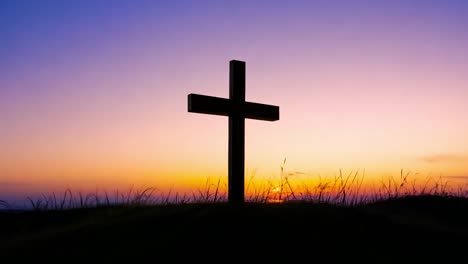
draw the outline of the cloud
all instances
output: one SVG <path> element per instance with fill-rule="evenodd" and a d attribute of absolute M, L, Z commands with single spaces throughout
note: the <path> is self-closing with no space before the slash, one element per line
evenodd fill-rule
<path fill-rule="evenodd" d="M 23 186 L 28 185 L 30 184 L 25 182 L 21 182 L 5 181 L 0 181 L 0 187 L 5 186 L 11 187 L 12 186 Z"/>
<path fill-rule="evenodd" d="M 442 176 L 445 178 L 459 179 L 462 180 L 468 180 L 468 176 L 460 175 L 461 176 L 455 175 L 453 176 Z"/>
<path fill-rule="evenodd" d="M 424 156 L 419 159 L 427 163 L 464 163 L 462 162 L 468 163 L 468 156 L 466 155 L 452 154 L 447 153 L 443 154 L 439 154 L 426 156 Z"/>

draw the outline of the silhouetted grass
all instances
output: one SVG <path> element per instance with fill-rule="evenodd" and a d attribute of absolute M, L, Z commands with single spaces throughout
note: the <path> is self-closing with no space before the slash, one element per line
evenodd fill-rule
<path fill-rule="evenodd" d="M 199 261 L 206 262 L 210 258 L 241 262 L 252 261 L 282 263 L 305 262 L 343 262 L 396 263 L 412 261 L 418 263 L 465 263 L 468 259 L 465 253 L 468 239 L 468 192 L 465 186 L 452 186 L 441 178 L 422 177 L 415 173 L 400 171 L 399 176 L 378 180 L 375 185 L 365 185 L 365 171 L 338 172 L 331 177 L 314 176 L 312 181 L 304 180 L 302 173 L 286 171 L 284 160 L 277 178 L 257 182 L 255 170 L 248 177 L 246 183 L 246 203 L 242 205 L 231 205 L 227 203 L 226 185 L 219 178 L 213 181 L 208 178 L 201 188 L 188 194 L 181 194 L 173 191 L 163 192 L 153 187 L 110 192 L 97 190 L 93 193 L 73 192 L 70 188 L 59 194 L 53 193 L 34 198 L 27 197 L 31 210 L 19 211 L 5 200 L 0 200 L 0 220 L 0 258 L 8 263 L 20 263 L 18 260 L 31 257 L 36 263 L 43 255 L 47 261 L 54 259 L 60 261 L 97 261 L 97 256 L 108 261 L 121 261 L 123 257 L 152 259 L 158 262 Z"/>
<path fill-rule="evenodd" d="M 324 177 L 317 175 L 313 181 L 297 180 L 293 178 L 301 173 L 295 172 L 291 173 L 286 171 L 285 167 L 286 159 L 281 166 L 278 179 L 257 181 L 255 171 L 248 177 L 246 185 L 246 201 L 252 203 L 272 203 L 305 202 L 351 206 L 355 206 L 402 197 L 431 195 L 445 197 L 468 197 L 468 185 L 452 187 L 442 177 L 436 178 L 428 177 L 424 178 L 416 173 L 405 172 L 401 169 L 398 177 L 389 177 L 378 181 L 376 185 L 364 185 L 365 171 L 351 171 L 345 174 L 341 170 L 332 177 Z M 180 194 L 171 190 L 165 193 L 154 187 L 150 187 L 138 189 L 132 188 L 124 192 L 117 190 L 112 193 L 105 191 L 96 191 L 92 193 L 74 192 L 70 189 L 66 189 L 61 195 L 54 192 L 48 195 L 43 194 L 39 197 L 27 197 L 28 207 L 34 210 L 59 210 L 81 208 L 108 207 L 117 206 L 144 206 L 174 204 L 201 203 L 215 203 L 227 201 L 226 185 L 219 178 L 214 181 L 207 179 L 203 187 L 193 191 L 189 194 L 185 193 Z M 4 200 L 0 200 L 0 207 L 8 210 L 19 209 Z"/>

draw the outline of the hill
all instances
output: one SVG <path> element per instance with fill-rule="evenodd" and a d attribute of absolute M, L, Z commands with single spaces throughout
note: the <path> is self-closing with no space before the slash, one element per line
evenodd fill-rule
<path fill-rule="evenodd" d="M 7 212 L 0 213 L 0 254 L 3 259 L 57 260 L 68 262 L 104 259 L 106 262 L 131 258 L 133 260 L 144 259 L 159 263 L 184 261 L 197 262 L 250 262 L 254 261 L 269 262 L 322 262 L 353 261 L 379 263 L 416 262 L 466 263 L 468 256 L 466 249 L 468 245 L 468 199 L 456 197 L 424 196 L 412 196 L 350 207 L 308 202 L 295 202 L 279 204 L 261 204 L 251 203 L 235 206 L 224 203 L 179 204 L 133 207 L 128 206 L 49 211 Z"/>

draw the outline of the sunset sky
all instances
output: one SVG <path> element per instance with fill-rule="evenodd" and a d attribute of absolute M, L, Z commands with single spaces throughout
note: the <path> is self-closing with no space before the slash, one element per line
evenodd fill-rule
<path fill-rule="evenodd" d="M 261 178 L 277 177 L 285 157 L 287 170 L 313 176 L 331 174 L 339 171 L 365 170 L 368 178 L 399 174 L 401 169 L 425 176 L 430 174 L 465 181 L 468 177 L 468 47 L 468 2 L 463 1 L 46 1 L 0 1 L 0 199 L 17 199 L 37 193 L 66 190 L 126 189 L 130 186 L 153 186 L 182 192 L 203 184 L 209 178 L 227 180 L 227 117 L 187 113 L 187 94 L 192 93 L 228 97 L 229 60 L 246 61 L 246 100 L 280 106 L 280 120 L 275 122 L 246 120 L 246 174 Z"/>

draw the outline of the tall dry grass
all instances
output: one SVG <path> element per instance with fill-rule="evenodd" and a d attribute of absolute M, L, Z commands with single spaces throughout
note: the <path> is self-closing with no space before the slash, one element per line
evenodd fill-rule
<path fill-rule="evenodd" d="M 454 186 L 449 184 L 444 178 L 422 177 L 416 173 L 400 171 L 398 176 L 383 178 L 370 184 L 366 183 L 366 172 L 357 170 L 345 173 L 341 170 L 331 177 L 324 177 L 320 175 L 313 176 L 310 180 L 299 179 L 298 175 L 303 176 L 301 172 L 287 172 L 286 167 L 286 159 L 283 160 L 278 177 L 271 179 L 257 180 L 255 170 L 248 175 L 245 189 L 247 202 L 256 203 L 280 203 L 301 201 L 351 206 L 406 196 L 428 195 L 468 197 L 468 184 Z M 109 207 L 118 206 L 139 206 L 196 203 L 214 203 L 227 201 L 227 185 L 219 178 L 215 180 L 207 179 L 203 186 L 189 193 L 178 193 L 171 190 L 163 192 L 154 187 L 150 187 L 137 189 L 133 188 L 123 192 L 117 190 L 111 193 L 104 191 L 97 191 L 90 193 L 74 192 L 70 189 L 66 189 L 63 193 L 59 194 L 53 192 L 49 195 L 43 194 L 38 197 L 27 197 L 28 204 L 20 208 L 29 208 L 33 210 L 59 210 L 79 208 Z M 16 207 L 4 200 L 0 200 L 0 208 L 13 211 Z"/>

